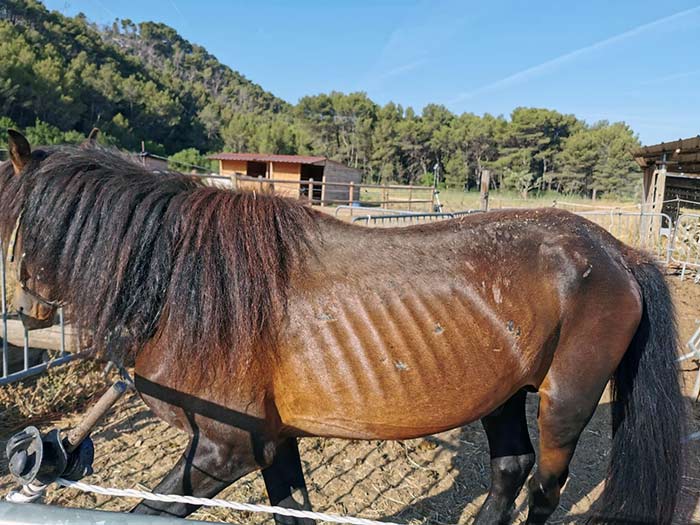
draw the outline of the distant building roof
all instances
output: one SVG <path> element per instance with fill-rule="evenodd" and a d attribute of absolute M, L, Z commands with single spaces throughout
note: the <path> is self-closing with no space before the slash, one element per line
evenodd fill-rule
<path fill-rule="evenodd" d="M 643 147 L 632 153 L 639 165 L 643 168 L 653 167 L 660 164 L 667 164 L 669 171 L 689 173 L 700 173 L 700 136 Z"/>
<path fill-rule="evenodd" d="M 250 161 L 255 162 L 274 162 L 300 164 L 323 164 L 328 160 L 326 157 L 318 156 L 283 155 L 255 153 L 218 153 L 220 154 L 211 155 L 207 158 L 214 160 Z"/>

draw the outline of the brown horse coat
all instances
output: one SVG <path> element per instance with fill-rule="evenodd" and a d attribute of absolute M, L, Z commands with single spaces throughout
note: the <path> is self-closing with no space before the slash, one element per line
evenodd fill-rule
<path fill-rule="evenodd" d="M 275 427 L 266 430 L 294 436 L 311 435 L 374 439 L 403 439 L 421 436 L 460 426 L 489 414 L 523 387 L 539 390 L 551 366 L 560 338 L 581 337 L 583 347 L 575 349 L 589 366 L 615 368 L 635 332 L 641 316 L 641 293 L 623 255 L 632 253 L 597 226 L 568 212 L 551 209 L 506 211 L 475 215 L 429 225 L 385 230 L 348 225 L 319 213 L 313 214 L 320 227 L 311 255 L 297 266 L 290 281 L 288 302 L 276 349 L 259 349 L 273 354 L 272 374 L 267 370 L 246 370 L 252 376 L 243 389 L 232 377 L 217 377 L 217 369 L 190 369 L 216 392 L 209 401 L 264 419 Z M 595 329 L 611 341 L 620 341 L 607 353 L 589 345 L 584 336 L 579 320 L 588 311 L 598 312 Z M 137 375 L 161 382 L 165 379 L 150 371 L 158 360 L 148 352 L 137 359 Z M 617 311 L 628 313 L 621 321 Z"/>

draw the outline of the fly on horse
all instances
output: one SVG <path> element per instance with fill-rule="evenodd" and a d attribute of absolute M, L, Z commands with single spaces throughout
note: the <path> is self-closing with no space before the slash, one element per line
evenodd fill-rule
<path fill-rule="evenodd" d="M 271 503 L 306 509 L 310 508 L 296 441 L 303 436 L 321 436 L 357 439 L 408 439 L 443 431 L 481 419 L 489 441 L 492 484 L 476 524 L 510 523 L 516 496 L 527 480 L 529 504 L 527 524 L 545 523 L 557 506 L 576 444 L 611 378 L 613 440 L 604 492 L 590 518 L 595 523 L 671 523 L 680 486 L 683 403 L 675 361 L 677 345 L 673 306 L 662 274 L 650 257 L 627 246 L 584 218 L 556 209 L 499 211 L 427 225 L 393 229 L 369 229 L 344 223 L 295 201 L 272 195 L 213 188 L 183 174 L 153 174 L 118 153 L 98 148 L 59 147 L 33 150 L 21 134 L 10 131 L 10 160 L 0 168 L 0 231 L 5 242 L 16 232 L 26 273 L 25 290 L 49 305 L 60 300 L 69 319 L 91 340 L 97 352 L 116 362 L 135 366 L 136 389 L 156 415 L 191 437 L 182 458 L 154 490 L 209 498 L 252 470 L 261 469 Z M 524 416 L 527 392 L 539 392 L 539 452 L 536 472 L 528 479 L 536 458 Z M 196 510 L 193 505 L 141 502 L 134 512 L 185 516 Z M 282 523 L 310 523 L 306 520 L 277 518 Z M 33 315 L 51 315 L 47 305 Z"/>

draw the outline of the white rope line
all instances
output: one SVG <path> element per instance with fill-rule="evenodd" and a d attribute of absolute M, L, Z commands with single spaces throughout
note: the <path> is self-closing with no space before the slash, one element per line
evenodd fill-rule
<path fill-rule="evenodd" d="M 210 507 L 219 507 L 242 511 L 257 513 L 270 513 L 292 517 L 313 519 L 319 521 L 334 523 L 342 523 L 354 525 L 400 525 L 396 523 L 372 520 L 361 518 L 344 516 L 293 509 L 276 506 L 262 505 L 235 502 L 219 499 L 200 498 L 191 496 L 169 495 L 154 493 L 133 489 L 122 489 L 103 487 L 59 478 L 56 484 L 79 490 L 108 496 L 112 496 L 142 499 L 152 501 L 192 504 Z"/>

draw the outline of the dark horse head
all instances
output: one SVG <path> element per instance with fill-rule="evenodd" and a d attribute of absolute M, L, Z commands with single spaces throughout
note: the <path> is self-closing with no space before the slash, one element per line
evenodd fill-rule
<path fill-rule="evenodd" d="M 7 242 L 8 251 L 4 253 L 12 268 L 15 284 L 12 296 L 12 307 L 19 315 L 24 325 L 30 330 L 44 328 L 53 324 L 59 303 L 51 298 L 51 292 L 47 284 L 42 278 L 42 267 L 34 267 L 27 263 L 23 232 L 24 202 L 22 198 L 23 192 L 12 192 L 13 188 L 18 189 L 25 187 L 31 178 L 30 172 L 36 171 L 52 152 L 52 148 L 32 150 L 30 144 L 22 134 L 14 130 L 8 130 L 8 141 L 9 161 L 0 165 L 0 187 L 3 191 L 2 208 L 3 212 L 0 216 L 0 237 Z M 80 147 L 84 149 L 94 147 L 99 130 L 94 128 Z M 12 225 L 12 230 L 8 232 L 8 225 Z"/>
<path fill-rule="evenodd" d="M 54 322 L 57 305 L 49 299 L 45 299 L 42 294 L 44 288 L 41 282 L 40 271 L 28 268 L 25 261 L 21 231 L 22 209 L 17 214 L 17 207 L 2 206 L 3 213 L 2 222 L 5 226 L 15 221 L 9 236 L 3 235 L 7 240 L 8 252 L 4 253 L 14 272 L 15 280 L 15 287 L 12 296 L 12 306 L 19 314 L 24 325 L 30 330 L 50 326 Z M 29 144 L 24 136 L 13 130 L 8 130 L 8 138 L 9 162 L 0 165 L 0 181 L 3 191 L 7 191 L 10 184 L 13 180 L 22 176 L 29 166 L 38 164 L 47 156 L 47 152 L 43 150 L 32 152 Z"/>

